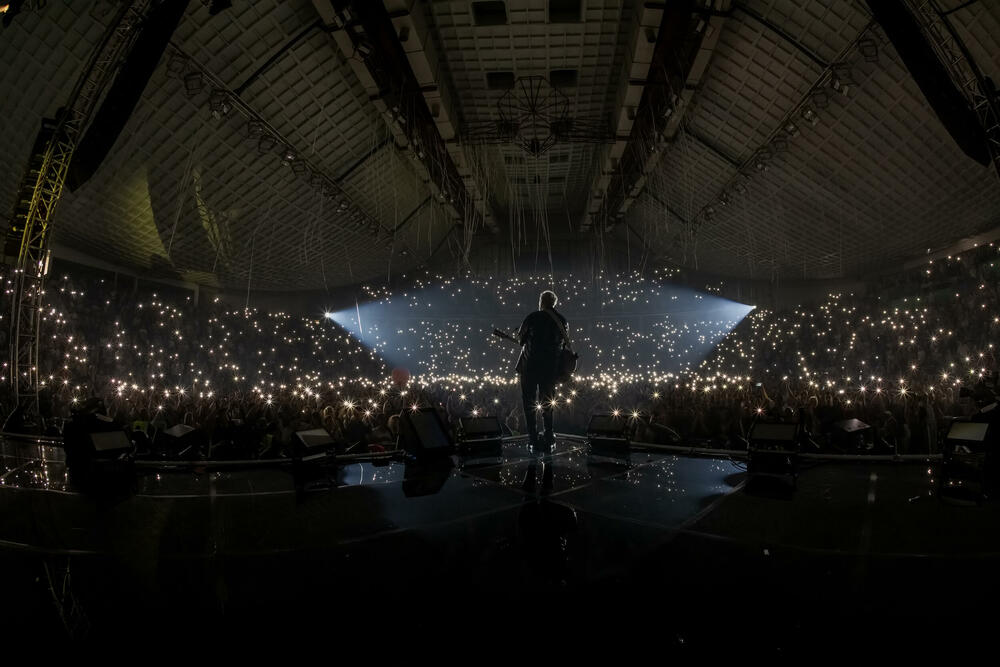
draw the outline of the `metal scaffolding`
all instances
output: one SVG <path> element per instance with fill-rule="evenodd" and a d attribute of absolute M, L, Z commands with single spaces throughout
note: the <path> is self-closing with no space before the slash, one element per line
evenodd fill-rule
<path fill-rule="evenodd" d="M 996 176 L 1000 177 L 1000 102 L 997 98 L 997 92 L 984 76 L 946 16 L 940 9 L 936 0 L 911 0 L 914 14 L 929 41 L 948 70 L 953 80 L 977 116 L 986 135 L 987 147 Z"/>
<path fill-rule="evenodd" d="M 24 222 L 14 279 L 12 300 L 9 373 L 16 406 L 37 413 L 39 384 L 38 371 L 43 284 L 48 267 L 48 248 L 51 228 L 73 154 L 101 96 L 112 80 L 119 65 L 129 51 L 152 4 L 149 0 L 125 2 L 111 20 L 57 120 L 54 132 L 46 144 Z"/>

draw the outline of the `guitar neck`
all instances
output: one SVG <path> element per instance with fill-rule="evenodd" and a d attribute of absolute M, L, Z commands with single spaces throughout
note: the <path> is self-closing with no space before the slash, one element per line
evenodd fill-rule
<path fill-rule="evenodd" d="M 507 340 L 516 343 L 518 342 L 516 338 L 510 334 L 502 331 L 498 329 L 494 329 L 492 333 L 499 338 Z"/>

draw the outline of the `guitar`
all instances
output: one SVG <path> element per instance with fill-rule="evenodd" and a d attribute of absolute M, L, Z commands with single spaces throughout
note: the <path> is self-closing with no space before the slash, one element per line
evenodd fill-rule
<path fill-rule="evenodd" d="M 498 329 L 494 328 L 492 334 L 497 337 L 511 342 L 520 348 L 521 344 L 514 335 L 505 332 Z M 519 354 L 516 370 L 522 373 L 524 361 L 523 354 Z"/>
<path fill-rule="evenodd" d="M 499 338 L 510 341 L 519 346 L 520 346 L 520 342 L 513 335 L 503 331 L 495 328 L 491 333 Z"/>

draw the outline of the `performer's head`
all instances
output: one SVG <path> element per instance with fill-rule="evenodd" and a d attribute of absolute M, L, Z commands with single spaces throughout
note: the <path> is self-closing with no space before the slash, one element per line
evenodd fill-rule
<path fill-rule="evenodd" d="M 541 293 L 539 297 L 539 309 L 541 310 L 554 308 L 558 301 L 556 294 L 550 290 L 546 290 Z"/>

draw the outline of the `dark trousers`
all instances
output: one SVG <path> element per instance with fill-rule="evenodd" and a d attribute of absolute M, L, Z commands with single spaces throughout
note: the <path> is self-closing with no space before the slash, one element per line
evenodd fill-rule
<path fill-rule="evenodd" d="M 536 406 L 541 403 L 545 438 L 545 446 L 551 447 L 553 440 L 553 412 L 551 402 L 555 395 L 554 389 L 555 379 L 549 375 L 522 373 L 520 377 L 526 428 L 529 438 L 529 442 L 533 445 L 537 443 L 537 428 L 536 415 L 539 411 Z"/>

